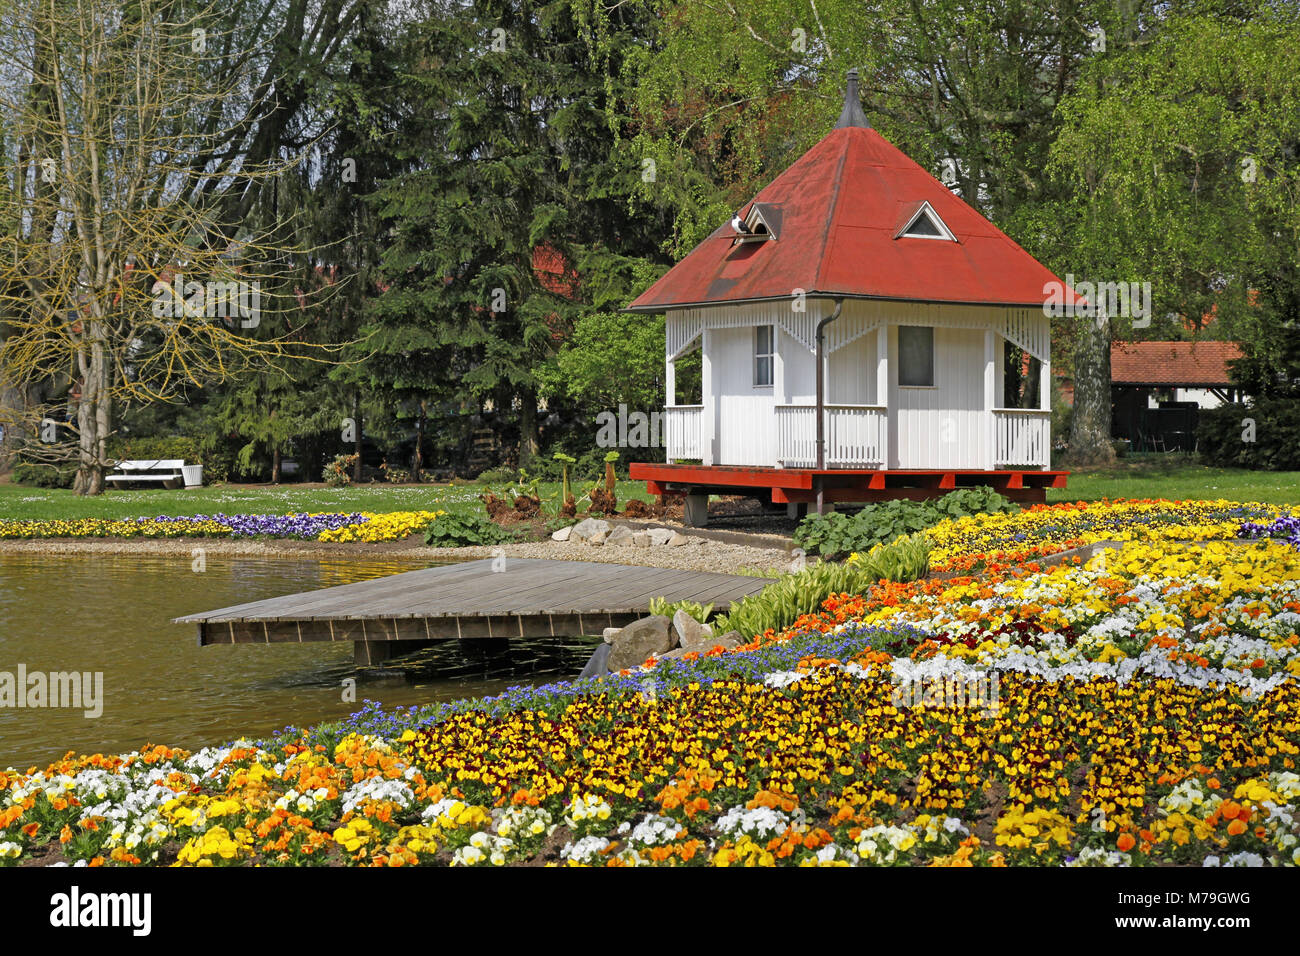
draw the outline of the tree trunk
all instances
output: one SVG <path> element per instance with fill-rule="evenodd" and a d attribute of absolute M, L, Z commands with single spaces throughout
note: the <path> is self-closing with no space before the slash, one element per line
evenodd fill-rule
<path fill-rule="evenodd" d="M 422 399 L 419 403 L 420 410 L 417 425 L 417 432 L 412 464 L 412 480 L 418 483 L 421 479 L 423 460 L 422 449 L 426 424 L 426 402 Z"/>
<path fill-rule="evenodd" d="M 74 492 L 80 495 L 98 495 L 104 492 L 104 464 L 106 460 L 106 443 L 111 424 L 111 400 L 107 380 L 107 366 L 104 347 L 100 337 L 100 327 L 98 321 L 88 320 L 89 358 L 79 360 L 82 375 L 82 391 L 77 413 L 79 436 L 79 466 L 74 482 Z"/>
<path fill-rule="evenodd" d="M 1114 464 L 1115 454 L 1111 439 L 1112 415 L 1110 373 L 1110 325 L 1108 317 L 1102 316 L 1080 316 L 1074 352 L 1074 403 L 1067 458 L 1072 464 L 1089 466 Z"/>
<path fill-rule="evenodd" d="M 272 454 L 272 483 L 276 485 L 281 484 L 281 468 L 282 464 L 281 451 L 278 444 L 273 447 Z"/>
<path fill-rule="evenodd" d="M 537 415 L 537 400 L 536 393 L 531 389 L 524 392 L 519 396 L 521 405 L 520 414 L 519 467 L 525 467 L 530 460 L 537 456 L 540 448 Z"/>
<path fill-rule="evenodd" d="M 362 479 L 362 422 L 360 389 L 354 391 L 353 404 L 354 440 L 354 450 L 355 460 L 353 464 L 353 481 L 359 484 Z"/>
<path fill-rule="evenodd" d="M 10 384 L 0 384 L 0 430 L 4 431 L 0 439 L 0 474 L 8 472 L 15 462 L 17 448 L 26 436 L 18 423 L 32 405 L 32 389 Z"/>

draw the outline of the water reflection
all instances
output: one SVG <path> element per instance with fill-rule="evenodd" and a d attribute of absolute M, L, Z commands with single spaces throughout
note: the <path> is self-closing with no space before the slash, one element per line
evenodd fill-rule
<path fill-rule="evenodd" d="M 592 649 L 590 639 L 443 642 L 399 663 L 399 672 L 358 674 L 353 665 L 351 643 L 198 647 L 193 626 L 171 624 L 173 617 L 249 601 L 352 582 L 427 566 L 435 562 L 281 558 L 207 558 L 205 572 L 195 573 L 187 556 L 0 555 L 0 671 L 13 673 L 21 663 L 30 671 L 103 671 L 103 716 L 88 720 L 79 709 L 0 708 L 0 767 L 44 764 L 66 752 L 119 752 L 151 742 L 192 748 L 243 736 L 265 735 L 290 724 L 302 726 L 356 711 L 360 704 L 343 700 L 345 679 L 358 676 L 357 695 L 395 707 L 498 692 L 516 683 L 540 683 L 577 674 Z"/>

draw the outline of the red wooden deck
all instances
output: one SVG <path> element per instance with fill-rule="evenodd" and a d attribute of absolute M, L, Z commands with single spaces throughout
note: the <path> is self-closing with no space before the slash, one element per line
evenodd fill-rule
<path fill-rule="evenodd" d="M 1065 488 L 1069 472 L 1022 469 L 996 470 L 964 469 L 820 469 L 632 463 L 629 470 L 631 480 L 646 480 L 648 492 L 658 495 L 667 492 L 691 495 L 754 495 L 765 498 L 770 494 L 772 503 L 815 504 L 820 491 L 825 502 L 869 502 L 904 498 L 918 500 L 937 498 L 961 487 L 989 486 L 1015 501 L 1038 504 L 1046 501 L 1046 488 Z"/>

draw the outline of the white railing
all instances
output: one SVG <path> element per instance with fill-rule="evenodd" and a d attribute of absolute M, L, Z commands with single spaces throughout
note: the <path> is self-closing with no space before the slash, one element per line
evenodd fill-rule
<path fill-rule="evenodd" d="M 703 405 L 687 405 L 665 407 L 664 429 L 668 460 L 703 460 L 703 435 L 704 409 Z"/>
<path fill-rule="evenodd" d="M 886 406 L 868 405 L 829 404 L 824 407 L 825 419 L 825 463 L 827 467 L 882 467 L 885 460 Z M 814 467 L 816 463 L 816 414 L 814 405 L 776 405 L 777 461 L 785 467 Z"/>
<path fill-rule="evenodd" d="M 1050 411 L 1034 409 L 994 409 L 994 467 L 1009 466 L 1013 467 L 1036 466 L 1045 467 L 1050 464 Z"/>

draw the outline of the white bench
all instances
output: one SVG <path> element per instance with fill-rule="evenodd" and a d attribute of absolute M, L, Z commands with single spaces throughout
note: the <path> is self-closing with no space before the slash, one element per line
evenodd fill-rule
<path fill-rule="evenodd" d="M 105 480 L 112 482 L 161 482 L 165 488 L 179 488 L 185 479 L 182 470 L 185 464 L 184 460 L 129 460 L 119 462 L 117 466 L 119 471 L 106 476 Z"/>

